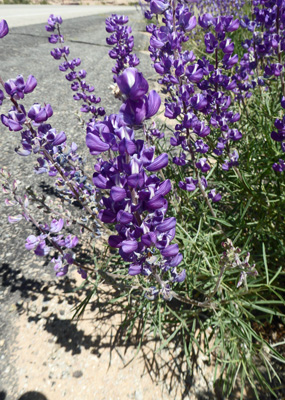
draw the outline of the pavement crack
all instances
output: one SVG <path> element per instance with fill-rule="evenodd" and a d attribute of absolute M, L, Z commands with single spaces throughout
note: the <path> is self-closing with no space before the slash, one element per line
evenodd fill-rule
<path fill-rule="evenodd" d="M 76 43 L 89 45 L 98 47 L 102 47 L 109 48 L 110 46 L 106 44 L 95 43 L 91 42 L 82 41 L 73 39 L 67 39 L 69 40 L 64 43 Z M 42 35 L 37 35 L 28 33 L 14 32 L 10 32 L 10 35 L 22 36 L 26 36 L 38 38 L 42 38 L 47 39 L 47 37 Z"/>

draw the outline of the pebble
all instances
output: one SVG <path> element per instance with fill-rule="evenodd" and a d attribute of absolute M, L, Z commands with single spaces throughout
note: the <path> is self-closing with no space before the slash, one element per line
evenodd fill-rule
<path fill-rule="evenodd" d="M 78 378 L 79 378 L 83 376 L 83 374 L 81 370 L 77 370 L 73 373 L 73 377 Z"/>
<path fill-rule="evenodd" d="M 135 400 L 143 400 L 143 395 L 141 391 L 140 390 L 136 390 L 135 393 Z"/>

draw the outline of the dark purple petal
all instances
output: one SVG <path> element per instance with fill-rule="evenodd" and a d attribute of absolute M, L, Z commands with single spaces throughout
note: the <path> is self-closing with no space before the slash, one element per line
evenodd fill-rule
<path fill-rule="evenodd" d="M 154 160 L 146 169 L 151 172 L 157 171 L 167 166 L 168 164 L 168 155 L 165 153 L 163 153 Z"/>
<path fill-rule="evenodd" d="M 54 142 L 53 140 L 53 145 L 56 146 L 60 145 L 66 141 L 66 136 L 64 132 L 63 131 L 61 132 L 60 133 L 56 135 Z"/>
<path fill-rule="evenodd" d="M 169 263 L 169 264 L 171 267 L 175 267 L 179 265 L 182 262 L 183 258 L 182 254 L 180 253 L 179 253 L 174 257 L 173 257 Z"/>
<path fill-rule="evenodd" d="M 112 235 L 111 235 L 108 240 L 109 245 L 114 248 L 120 248 L 122 243 L 122 238 L 118 236 Z"/>
<path fill-rule="evenodd" d="M 98 217 L 102 222 L 107 223 L 111 223 L 115 222 L 116 218 L 116 214 L 110 210 L 101 210 L 98 215 Z"/>
<path fill-rule="evenodd" d="M 133 216 L 132 214 L 122 210 L 120 210 L 117 215 L 117 221 L 123 224 L 127 224 L 131 222 L 132 222 L 133 218 Z"/>
<path fill-rule="evenodd" d="M 278 132 L 274 131 L 272 131 L 271 134 L 271 138 L 276 141 L 278 142 L 282 142 L 283 140 L 283 135 Z"/>
<path fill-rule="evenodd" d="M 164 196 L 170 192 L 172 188 L 171 185 L 171 183 L 169 179 L 168 179 L 162 183 L 159 187 L 159 188 L 156 193 L 156 195 L 160 194 L 160 195 Z"/>
<path fill-rule="evenodd" d="M 142 243 L 147 246 L 150 247 L 154 245 L 155 245 L 156 241 L 156 234 L 153 232 L 149 232 L 149 233 L 142 235 L 141 240 Z"/>
<path fill-rule="evenodd" d="M 50 104 L 46 104 L 45 108 L 48 119 L 49 118 L 53 115 L 53 111 L 51 106 Z"/>
<path fill-rule="evenodd" d="M 106 189 L 107 187 L 107 183 L 108 183 L 107 179 L 100 174 L 94 173 L 93 178 L 93 182 L 96 187 L 102 189 Z"/>
<path fill-rule="evenodd" d="M 50 248 L 46 246 L 46 244 L 44 240 L 40 242 L 34 252 L 37 256 L 46 256 L 49 252 Z"/>
<path fill-rule="evenodd" d="M 11 120 L 13 119 L 8 119 L 8 125 L 9 129 L 14 131 L 18 131 L 24 128 L 23 127 L 18 121 Z M 2 121 L 4 124 L 3 120 Z"/>
<path fill-rule="evenodd" d="M 169 8 L 169 4 L 159 0 L 151 0 L 150 3 L 150 9 L 151 13 L 156 14 L 162 14 Z"/>
<path fill-rule="evenodd" d="M 149 118 L 155 115 L 159 109 L 159 108 L 161 104 L 161 99 L 159 95 L 156 91 L 152 90 L 153 91 L 150 91 L 146 104 L 147 108 L 146 118 Z"/>
<path fill-rule="evenodd" d="M 141 98 L 148 92 L 148 88 L 149 88 L 147 80 L 144 78 L 142 73 L 139 73 L 137 72 L 134 84 L 131 88 L 128 97 L 132 100 L 137 100 Z"/>
<path fill-rule="evenodd" d="M 86 138 L 86 144 L 89 149 L 91 154 L 94 155 L 100 154 L 102 152 L 109 150 L 110 146 L 106 143 L 102 141 L 99 137 L 93 134 L 89 133 L 87 133 Z"/>
<path fill-rule="evenodd" d="M 238 29 L 239 27 L 239 19 L 235 19 L 237 20 L 234 20 L 227 26 L 226 31 L 228 32 L 232 32 Z"/>
<path fill-rule="evenodd" d="M 57 270 L 56 275 L 57 277 L 61 277 L 65 276 L 68 272 L 68 265 L 64 265 L 64 266 Z M 55 266 L 54 269 L 56 270 Z"/>
<path fill-rule="evenodd" d="M 28 79 L 27 79 L 24 91 L 25 94 L 30 93 L 34 90 L 37 85 L 37 81 L 35 77 L 33 75 L 29 75 Z"/>
<path fill-rule="evenodd" d="M 142 187 L 144 183 L 144 178 L 143 174 L 139 173 L 141 174 L 133 174 L 128 177 L 127 180 L 128 185 L 133 188 Z"/>
<path fill-rule="evenodd" d="M 139 264 L 131 264 L 128 271 L 129 275 L 134 276 L 140 274 L 142 271 L 142 266 Z"/>
<path fill-rule="evenodd" d="M 122 94 L 126 95 L 126 96 L 132 100 L 137 100 L 143 97 L 147 93 L 148 89 L 148 83 L 143 76 L 142 73 L 139 73 L 136 68 L 126 68 L 121 75 L 117 76 L 116 81 Z"/>
<path fill-rule="evenodd" d="M 132 252 L 135 251 L 138 247 L 138 243 L 136 241 L 132 240 L 124 240 L 122 243 L 122 251 L 127 254 Z"/>
<path fill-rule="evenodd" d="M 175 217 L 172 217 L 165 219 L 164 222 L 163 222 L 156 227 L 156 230 L 160 232 L 166 232 L 170 230 L 171 229 L 175 228 L 176 224 L 176 219 Z"/>
<path fill-rule="evenodd" d="M 111 197 L 113 201 L 118 202 L 124 199 L 125 199 L 126 195 L 126 190 L 122 188 L 115 186 L 111 189 L 110 193 L 110 197 Z"/>
<path fill-rule="evenodd" d="M 164 197 L 161 195 L 156 195 L 150 200 L 146 203 L 148 209 L 151 210 L 155 210 L 160 208 L 164 206 L 165 201 Z"/>
<path fill-rule="evenodd" d="M 179 249 L 178 244 L 174 244 L 170 245 L 161 251 L 161 255 L 165 257 L 173 257 L 177 255 L 179 251 Z"/>

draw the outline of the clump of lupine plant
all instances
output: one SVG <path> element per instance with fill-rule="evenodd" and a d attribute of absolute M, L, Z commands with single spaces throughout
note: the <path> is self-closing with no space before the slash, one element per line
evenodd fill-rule
<path fill-rule="evenodd" d="M 1 115 L 2 123 L 12 131 L 22 131 L 21 149 L 17 150 L 18 155 L 27 156 L 33 153 L 39 153 L 36 173 L 47 173 L 51 176 L 59 176 L 55 186 L 65 189 L 65 195 L 79 201 L 90 216 L 94 218 L 94 209 L 90 208 L 88 202 L 98 189 L 105 190 L 108 195 L 102 197 L 98 219 L 104 223 L 116 223 L 115 228 L 118 234 L 110 236 L 108 244 L 119 249 L 123 260 L 129 263 L 129 275 L 153 276 L 159 288 L 153 286 L 146 291 L 150 297 L 157 296 L 160 292 L 167 301 L 172 298 L 169 282 L 182 282 L 185 278 L 185 270 L 178 272 L 176 268 L 183 258 L 177 244 L 170 244 L 175 236 L 176 218 L 166 218 L 168 201 L 164 198 L 171 190 L 171 184 L 169 180 L 162 181 L 154 174 L 168 164 L 168 157 L 165 153 L 155 157 L 155 147 L 146 145 L 143 140 L 136 140 L 134 130 L 156 114 L 161 103 L 159 95 L 153 90 L 148 93 L 148 84 L 143 75 L 134 68 L 128 68 L 115 79 L 123 102 L 118 115 L 111 115 L 100 121 L 96 118 L 99 114 L 93 113 L 93 118 L 87 124 L 86 133 L 86 144 L 91 154 L 99 156 L 104 151 L 113 156 L 107 161 L 99 157 L 94 167 L 93 188 L 87 183 L 81 167 L 81 158 L 76 154 L 77 146 L 72 144 L 70 150 L 66 151 L 66 136 L 64 132 L 57 133 L 49 124 L 44 124 L 53 114 L 51 106 L 34 104 L 27 114 L 23 106 L 17 101 L 33 91 L 37 83 L 33 76 L 29 76 L 27 82 L 21 76 L 2 84 L 13 106 L 8 115 Z M 57 249 L 76 247 L 79 238 L 64 238 L 62 234 L 57 235 L 64 227 L 64 219 L 53 219 L 50 224 L 36 225 L 42 231 L 39 237 L 32 235 L 27 238 L 26 248 L 34 251 L 36 255 L 43 256 L 49 253 L 48 241 Z M 58 277 L 67 273 L 69 264 L 73 263 L 72 255 L 61 250 L 61 255 L 53 260 Z M 47 31 L 54 30 L 57 26 L 58 34 L 54 40 L 63 40 L 59 28 L 62 21 L 60 17 L 50 16 Z M 112 21 L 126 23 L 126 18 L 113 17 Z M 117 52 L 121 60 L 125 50 L 122 45 Z M 74 65 L 66 60 L 64 64 L 73 70 Z M 20 219 L 10 218 L 11 223 Z M 53 52 L 62 53 L 59 48 Z M 34 219 L 27 217 L 32 222 L 35 226 Z"/>
<path fill-rule="evenodd" d="M 271 72 L 277 56 L 282 61 L 281 47 L 268 52 L 268 58 L 257 55 L 259 70 L 255 64 L 255 44 L 244 41 L 246 51 L 252 47 L 253 53 L 239 55 L 235 39 L 245 23 L 230 15 L 216 15 L 215 3 L 207 13 L 194 14 L 193 3 L 151 0 L 149 18 L 156 16 L 156 24 L 149 24 L 151 59 L 163 89 L 165 125 L 162 132 L 159 121 L 161 98 L 138 69 L 139 59 L 133 54 L 134 42 L 127 16 L 113 15 L 106 20 L 107 43 L 114 47 L 108 54 L 116 61 L 113 70 L 113 91 L 118 103 L 119 113 L 105 116 L 93 86 L 85 83 L 86 71 L 77 69 L 82 62 L 78 58 L 71 60 L 61 32 L 62 17 L 51 15 L 45 30 L 53 32 L 48 41 L 61 45 L 50 52 L 54 58 L 63 60 L 59 70 L 64 71 L 77 100 L 84 101 L 81 110 L 92 118 L 85 122 L 86 144 L 92 157 L 94 170 L 92 178 L 85 171 L 85 165 L 75 143 L 67 146 L 68 135 L 55 129 L 49 124 L 53 111 L 50 105 L 33 104 L 27 113 L 22 103 L 24 97 L 35 90 L 37 82 L 33 75 L 1 81 L 0 103 L 11 102 L 12 109 L 0 117 L 4 126 L 21 135 L 20 145 L 15 152 L 29 160 L 34 153 L 38 156 L 35 172 L 50 176 L 63 203 L 60 207 L 28 188 L 26 194 L 19 193 L 18 183 L 5 170 L 1 171 L 6 205 L 18 207 L 19 213 L 9 217 L 9 223 L 16 223 L 24 218 L 39 230 L 27 238 L 25 247 L 40 257 L 51 253 L 53 247 L 56 252 L 52 260 L 57 277 L 66 275 L 71 264 L 96 289 L 101 276 L 123 292 L 135 311 L 130 326 L 139 318 L 155 332 L 159 330 L 160 337 L 168 336 L 163 346 L 175 337 L 181 339 L 188 365 L 195 345 L 214 355 L 222 371 L 223 389 L 228 394 L 233 390 L 239 372 L 243 387 L 247 378 L 257 393 L 256 380 L 271 389 L 256 367 L 255 361 L 258 356 L 272 370 L 268 352 L 280 361 L 283 357 L 252 327 L 251 320 L 261 321 L 283 317 L 282 310 L 281 290 L 277 282 L 282 275 L 281 268 L 284 219 L 279 211 L 284 203 L 282 175 L 284 160 L 272 165 L 271 161 L 277 154 L 274 141 L 279 142 L 284 152 L 284 130 L 280 107 L 285 105 L 282 96 L 282 67 L 276 67 L 281 74 L 267 77 L 259 71 L 270 63 Z M 108 262 L 102 261 L 102 266 L 93 268 L 76 258 L 76 248 L 84 230 L 95 236 L 105 223 L 108 228 L 108 243 L 110 250 Z M 262 100 L 279 90 L 275 129 L 270 118 L 266 130 L 261 129 L 263 118 L 251 113 L 255 97 L 262 110 Z M 282 44 L 283 22 L 277 27 L 266 19 L 260 32 L 265 33 L 265 24 L 276 40 Z M 278 20 L 282 21 L 283 10 L 281 1 L 262 2 Z M 191 38 L 198 25 L 203 32 L 203 48 L 193 52 Z M 50 216 L 39 221 L 34 212 L 34 203 Z M 80 217 L 75 217 L 65 205 L 80 204 Z M 8 32 L 7 21 L 0 21 L 0 37 L 4 38 Z M 75 225 L 82 230 L 75 234 L 63 231 Z M 257 0 L 254 15 L 262 16 Z M 216 338 L 210 348 L 210 338 Z"/>

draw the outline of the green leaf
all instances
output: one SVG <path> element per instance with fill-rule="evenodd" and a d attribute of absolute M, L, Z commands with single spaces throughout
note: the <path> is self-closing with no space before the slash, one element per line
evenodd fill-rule
<path fill-rule="evenodd" d="M 262 243 L 262 247 L 263 257 L 264 264 L 266 276 L 266 282 L 268 286 L 269 283 L 269 276 L 268 269 L 267 260 L 265 247 L 264 243 Z"/>
<path fill-rule="evenodd" d="M 217 218 L 210 216 L 208 216 L 208 219 L 211 220 L 215 221 L 221 224 L 229 227 L 233 227 L 233 225 L 228 222 L 227 221 L 223 219 Z"/>

